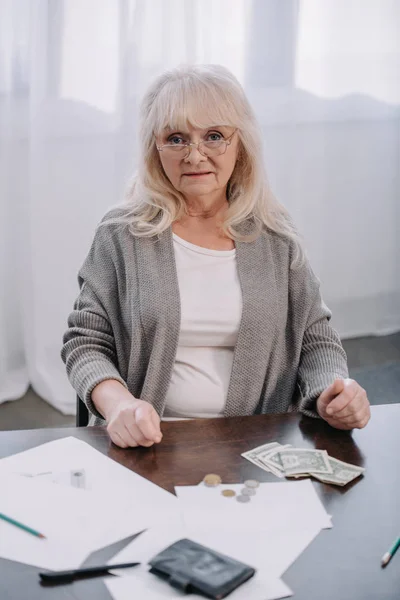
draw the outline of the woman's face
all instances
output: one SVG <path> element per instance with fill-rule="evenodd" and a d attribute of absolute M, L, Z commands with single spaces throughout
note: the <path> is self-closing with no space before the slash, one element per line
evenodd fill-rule
<path fill-rule="evenodd" d="M 238 150 L 238 136 L 233 127 L 221 126 L 214 126 L 207 129 L 195 129 L 191 127 L 186 131 L 167 130 L 163 135 L 157 138 L 157 145 L 167 144 L 181 144 L 185 142 L 197 143 L 208 140 L 228 139 L 232 134 L 231 143 L 227 145 L 225 153 L 217 156 L 205 156 L 201 154 L 196 146 L 191 146 L 190 154 L 185 158 L 175 156 L 163 151 L 159 152 L 161 162 L 166 175 L 174 187 L 186 197 L 209 195 L 214 192 L 225 189 L 235 166 Z"/>

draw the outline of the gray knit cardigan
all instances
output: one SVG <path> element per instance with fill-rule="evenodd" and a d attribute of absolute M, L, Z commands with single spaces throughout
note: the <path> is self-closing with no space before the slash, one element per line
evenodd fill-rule
<path fill-rule="evenodd" d="M 157 238 L 140 238 L 132 236 L 125 225 L 103 224 L 97 230 L 90 251 L 78 275 L 80 292 L 69 318 L 61 354 L 71 383 L 91 413 L 90 425 L 104 425 L 105 421 L 92 402 L 91 393 L 95 386 L 106 379 L 117 379 L 136 397 L 151 403 L 161 417 L 177 350 L 180 327 L 180 300 L 171 229 L 166 230 Z M 316 417 L 315 402 L 321 392 L 337 378 L 348 377 L 346 356 L 338 335 L 329 323 L 331 313 L 321 299 L 318 280 L 307 262 L 299 268 L 290 268 L 294 250 L 292 242 L 268 230 L 264 230 L 254 242 L 236 242 L 237 267 L 242 292 L 243 308 L 224 414 L 230 416 L 298 411 Z M 255 223 L 248 221 L 240 226 L 245 235 L 252 231 Z M 107 217 L 117 216 L 113 210 Z"/>

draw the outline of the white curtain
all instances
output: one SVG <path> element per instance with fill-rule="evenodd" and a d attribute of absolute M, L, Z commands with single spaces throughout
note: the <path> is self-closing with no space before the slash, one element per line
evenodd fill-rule
<path fill-rule="evenodd" d="M 343 336 L 389 333 L 400 329 L 400 143 L 399 116 L 400 90 L 400 2 L 392 0 L 0 0 L 0 402 L 21 396 L 30 382 L 39 394 L 64 413 L 74 412 L 74 393 L 67 380 L 59 354 L 66 320 L 78 291 L 76 274 L 89 248 L 96 223 L 109 207 L 121 200 L 126 183 L 136 164 L 138 100 L 152 78 L 167 68 L 186 62 L 222 63 L 232 70 L 243 84 L 259 118 L 264 140 L 266 164 L 274 194 L 289 208 L 303 234 L 314 269 L 322 281 L 324 297 L 334 313 L 333 323 Z"/>

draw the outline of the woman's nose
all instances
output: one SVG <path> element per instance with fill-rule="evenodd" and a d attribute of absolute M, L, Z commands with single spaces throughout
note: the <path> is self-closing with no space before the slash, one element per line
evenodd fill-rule
<path fill-rule="evenodd" d="M 200 153 L 198 147 L 193 145 L 194 146 L 189 146 L 189 153 L 187 157 L 185 158 L 185 162 L 188 162 L 192 164 L 197 164 L 200 162 L 207 160 L 207 157 Z"/>

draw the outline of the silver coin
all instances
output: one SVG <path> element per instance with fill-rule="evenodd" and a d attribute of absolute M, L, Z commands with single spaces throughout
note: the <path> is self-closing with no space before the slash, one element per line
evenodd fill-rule
<path fill-rule="evenodd" d="M 244 485 L 248 488 L 258 488 L 260 484 L 259 481 L 255 480 L 246 480 L 244 483 Z"/>
<path fill-rule="evenodd" d="M 241 490 L 241 494 L 247 496 L 252 496 L 256 495 L 256 490 L 252 488 L 248 488 L 246 487 Z"/>
<path fill-rule="evenodd" d="M 241 503 L 246 503 L 250 501 L 252 499 L 247 495 L 237 495 L 236 498 L 237 501 Z"/>

